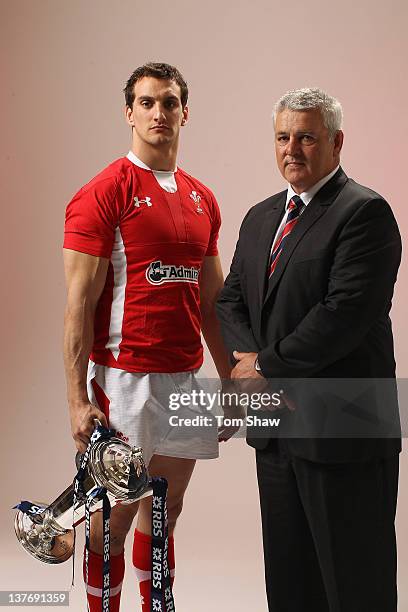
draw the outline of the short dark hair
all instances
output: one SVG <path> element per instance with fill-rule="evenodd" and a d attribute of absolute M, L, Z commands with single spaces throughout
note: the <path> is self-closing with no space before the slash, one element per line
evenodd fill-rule
<path fill-rule="evenodd" d="M 180 97 L 183 109 L 186 106 L 188 98 L 188 87 L 186 82 L 177 68 L 171 65 L 165 63 L 149 62 L 137 68 L 136 68 L 127 81 L 123 91 L 125 95 L 126 106 L 132 108 L 133 106 L 135 96 L 134 91 L 134 86 L 137 81 L 145 77 L 153 77 L 153 78 L 173 81 L 179 85 L 181 94 Z"/>

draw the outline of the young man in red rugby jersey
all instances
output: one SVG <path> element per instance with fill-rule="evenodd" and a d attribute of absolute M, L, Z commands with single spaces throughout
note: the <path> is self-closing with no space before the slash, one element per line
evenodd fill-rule
<path fill-rule="evenodd" d="M 221 338 L 214 308 L 223 280 L 217 248 L 220 214 L 214 195 L 206 186 L 176 166 L 180 130 L 188 120 L 187 85 L 179 71 L 168 64 L 150 63 L 134 70 L 125 87 L 126 119 L 132 130 L 132 146 L 128 155 L 113 162 L 79 191 L 67 207 L 65 228 L 64 257 L 68 293 L 65 320 L 64 353 L 72 434 L 79 451 L 84 452 L 97 418 L 131 444 L 142 447 L 150 474 L 164 477 L 168 480 L 169 558 L 171 572 L 174 577 L 174 552 L 173 531 L 183 504 L 183 497 L 197 459 L 218 457 L 217 429 L 209 428 L 203 433 L 180 436 L 175 428 L 170 428 L 168 398 L 171 393 L 200 388 L 197 373 L 203 362 L 202 331 L 221 378 L 229 378 L 230 366 Z M 124 572 L 124 541 L 137 511 L 137 526 L 134 537 L 133 560 L 140 586 L 143 611 L 150 611 L 151 541 L 151 497 L 136 504 L 114 507 L 111 518 L 111 611 L 119 610 L 121 588 Z M 101 609 L 102 582 L 102 513 L 92 515 L 88 587 L 88 600 L 91 612 Z"/>

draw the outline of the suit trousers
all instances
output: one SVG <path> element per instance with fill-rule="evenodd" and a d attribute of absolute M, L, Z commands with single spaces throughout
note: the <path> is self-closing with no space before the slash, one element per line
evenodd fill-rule
<path fill-rule="evenodd" d="M 269 612 L 397 612 L 395 515 L 398 485 L 399 455 L 351 463 L 317 463 L 291 455 L 284 440 L 271 440 L 266 450 L 257 450 L 256 459 L 262 521 L 266 584 Z"/>

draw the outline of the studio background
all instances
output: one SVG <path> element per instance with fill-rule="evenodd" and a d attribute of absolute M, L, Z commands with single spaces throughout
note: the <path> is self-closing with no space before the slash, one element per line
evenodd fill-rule
<path fill-rule="evenodd" d="M 74 447 L 70 435 L 61 350 L 64 297 L 62 250 L 64 208 L 74 193 L 103 167 L 129 150 L 130 132 L 124 121 L 122 86 L 135 67 L 149 60 L 176 64 L 187 79 L 190 90 L 190 120 L 182 132 L 179 165 L 211 187 L 219 200 L 223 219 L 219 251 L 227 274 L 242 218 L 251 205 L 286 187 L 275 166 L 271 114 L 274 101 L 289 88 L 318 85 L 342 101 L 345 116 L 342 166 L 349 176 L 381 193 L 391 203 L 404 239 L 408 230 L 408 214 L 405 201 L 407 119 L 406 112 L 407 4 L 400 0 L 377 4 L 366 0 L 344 0 L 340 5 L 317 0 L 283 3 L 269 0 L 189 2 L 182 0 L 148 2 L 95 0 L 16 0 L 12 3 L 1 0 L 2 126 L 1 178 L 2 192 L 2 269 L 1 332 L 2 336 L 1 485 L 0 519 L 1 541 L 0 589 L 68 589 L 72 564 L 52 567 L 33 560 L 21 549 L 14 535 L 12 506 L 22 498 L 51 502 L 72 480 Z M 226 610 L 266 612 L 259 514 L 253 451 L 240 440 L 221 446 L 221 460 L 199 463 L 187 495 L 176 538 L 177 558 L 176 599 L 178 611 L 192 610 L 190 596 L 194 596 L 194 612 Z M 408 459 L 402 454 L 398 516 L 400 610 L 408 609 Z M 407 269 L 402 262 L 392 312 L 399 377 L 408 376 Z M 129 562 L 122 601 L 122 612 L 136 610 L 136 580 Z M 86 609 L 80 569 L 69 609 Z M 216 372 L 207 354 L 207 372 Z M 81 558 L 81 537 L 77 550 L 77 568 Z"/>

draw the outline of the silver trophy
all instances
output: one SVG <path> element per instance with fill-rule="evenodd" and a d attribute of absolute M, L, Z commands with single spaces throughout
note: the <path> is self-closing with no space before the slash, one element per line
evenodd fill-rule
<path fill-rule="evenodd" d="M 151 482 L 143 458 L 141 448 L 132 447 L 116 437 L 98 440 L 91 446 L 82 486 L 82 490 L 74 506 L 74 485 L 72 484 L 50 504 L 31 504 L 30 513 L 18 509 L 15 519 L 15 531 L 18 539 L 26 551 L 36 558 L 46 563 L 53 564 L 64 562 L 72 556 L 74 547 L 74 528 L 85 519 L 85 503 L 88 497 L 92 497 L 92 492 L 101 487 L 105 488 L 112 507 L 119 504 L 130 504 L 152 494 Z M 102 505 L 102 499 L 96 498 L 91 500 L 90 513 L 100 509 Z"/>

